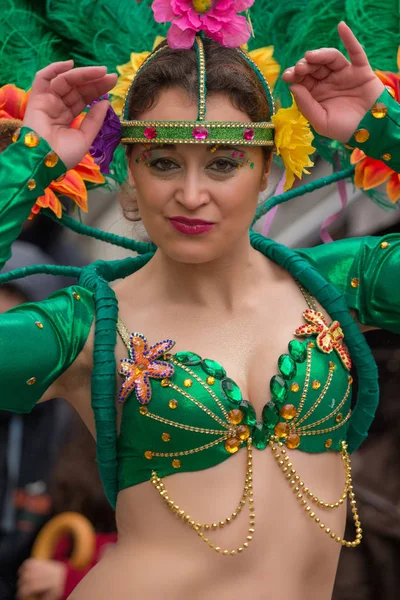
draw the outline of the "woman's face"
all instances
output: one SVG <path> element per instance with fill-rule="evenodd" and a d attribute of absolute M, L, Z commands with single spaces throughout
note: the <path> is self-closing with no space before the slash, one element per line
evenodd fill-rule
<path fill-rule="evenodd" d="M 129 160 L 131 184 L 135 187 L 140 215 L 151 240 L 169 257 L 179 262 L 197 264 L 214 260 L 229 252 L 231 248 L 244 240 L 255 212 L 259 193 L 266 188 L 269 165 L 265 160 L 261 148 L 240 146 L 217 146 L 183 144 L 158 146 L 153 144 L 146 149 L 143 145 L 135 145 Z M 197 119 L 197 103 L 189 100 L 186 92 L 179 87 L 162 91 L 156 104 L 139 117 L 144 120 L 175 120 L 193 121 Z M 250 121 L 249 116 L 233 106 L 229 98 L 223 94 L 213 94 L 207 101 L 207 120 L 246 122 Z"/>

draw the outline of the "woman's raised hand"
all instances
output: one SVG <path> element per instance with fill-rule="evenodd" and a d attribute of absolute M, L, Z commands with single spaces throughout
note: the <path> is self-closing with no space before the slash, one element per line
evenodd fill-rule
<path fill-rule="evenodd" d="M 283 78 L 290 86 L 300 110 L 316 131 L 322 135 L 344 143 L 348 141 L 357 128 L 358 124 L 383 91 L 384 85 L 374 73 L 363 49 L 351 30 L 345 23 L 341 22 L 338 27 L 340 37 L 348 53 L 350 61 L 338 50 L 334 48 L 324 48 L 306 52 L 303 58 L 299 60 L 295 66 L 288 69 L 283 73 Z"/>
<path fill-rule="evenodd" d="M 33 83 L 25 114 L 23 125 L 31 128 L 40 136 L 44 138 L 69 169 L 75 167 L 89 150 L 91 145 L 103 123 L 109 104 L 107 100 L 101 101 L 92 106 L 78 129 L 70 128 L 71 121 L 76 117 L 92 102 L 112 89 L 116 85 L 117 74 L 108 74 L 105 66 L 96 66 L 73 68 L 73 60 L 53 63 L 36 73 Z"/>

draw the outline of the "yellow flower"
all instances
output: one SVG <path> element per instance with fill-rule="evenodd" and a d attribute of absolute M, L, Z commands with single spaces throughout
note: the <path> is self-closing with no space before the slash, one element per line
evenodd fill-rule
<path fill-rule="evenodd" d="M 117 115 L 121 116 L 126 95 L 130 85 L 140 67 L 150 54 L 151 53 L 147 51 L 139 53 L 131 53 L 129 61 L 123 65 L 117 66 L 117 70 L 119 74 L 116 86 L 110 92 L 113 97 L 111 104 Z M 153 49 L 165 39 L 164 37 L 157 36 L 153 45 Z"/>
<path fill-rule="evenodd" d="M 280 70 L 280 66 L 278 62 L 273 58 L 274 46 L 268 46 L 261 48 L 249 52 L 249 56 L 258 67 L 263 74 L 267 81 L 272 91 L 279 75 Z"/>
<path fill-rule="evenodd" d="M 314 165 L 309 157 L 316 149 L 311 145 L 314 138 L 308 122 L 300 112 L 294 100 L 290 108 L 280 108 L 272 118 L 275 128 L 275 134 L 274 138 L 277 155 L 281 155 L 286 171 L 286 178 L 284 188 L 284 192 L 291 188 L 295 180 L 295 176 L 301 179 L 303 173 L 310 174 L 306 168 Z"/>

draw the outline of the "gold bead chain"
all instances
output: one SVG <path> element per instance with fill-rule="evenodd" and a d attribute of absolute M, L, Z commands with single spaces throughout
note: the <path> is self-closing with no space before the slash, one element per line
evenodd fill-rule
<path fill-rule="evenodd" d="M 276 438 L 268 443 L 279 466 L 288 480 L 295 494 L 297 499 L 308 514 L 319 526 L 328 535 L 343 546 L 350 547 L 355 547 L 360 544 L 362 537 L 362 531 L 355 499 L 355 495 L 353 491 L 350 458 L 347 449 L 347 444 L 343 440 L 341 454 L 345 469 L 346 476 L 344 492 L 338 502 L 332 503 L 327 503 L 321 500 L 309 490 L 296 472 L 285 449 L 282 442 L 278 442 Z M 343 539 L 326 526 L 311 508 L 312 508 L 308 503 L 310 499 L 321 508 L 327 508 L 331 509 L 336 508 L 343 504 L 348 495 L 352 509 L 354 523 L 356 528 L 356 535 L 355 540 L 351 542 Z"/>
<path fill-rule="evenodd" d="M 157 475 L 153 470 L 151 482 L 171 511 L 179 517 L 185 523 L 190 526 L 205 543 L 219 554 L 232 556 L 242 552 L 247 548 L 252 540 L 255 529 L 255 516 L 253 492 L 253 472 L 252 439 L 248 437 L 247 444 L 247 464 L 245 484 L 241 500 L 236 510 L 227 518 L 217 523 L 209 524 L 203 524 L 195 521 L 170 498 L 161 479 Z M 244 543 L 236 549 L 230 550 L 224 549 L 212 543 L 203 531 L 215 530 L 231 524 L 242 510 L 247 501 L 249 508 L 249 523 L 248 534 Z"/>

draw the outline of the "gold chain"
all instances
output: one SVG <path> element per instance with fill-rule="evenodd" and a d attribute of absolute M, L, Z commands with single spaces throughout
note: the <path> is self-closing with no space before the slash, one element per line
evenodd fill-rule
<path fill-rule="evenodd" d="M 203 541 L 212 549 L 225 556 L 229 555 L 232 556 L 242 552 L 247 548 L 252 540 L 255 529 L 255 514 L 253 492 L 253 467 L 252 444 L 252 439 L 248 437 L 247 444 L 247 465 L 245 483 L 242 497 L 236 510 L 227 518 L 217 523 L 209 524 L 203 524 L 195 521 L 170 498 L 161 478 L 159 478 L 153 470 L 151 482 L 171 511 L 179 517 L 185 523 L 192 528 Z M 221 528 L 232 523 L 242 510 L 247 501 L 249 508 L 249 523 L 248 534 L 244 543 L 235 549 L 230 550 L 224 549 L 211 542 L 204 532 Z"/>
<path fill-rule="evenodd" d="M 355 547 L 360 544 L 362 537 L 362 531 L 352 483 L 351 466 L 350 459 L 347 449 L 347 444 L 343 440 L 341 454 L 345 469 L 346 478 L 344 491 L 338 502 L 332 503 L 326 503 L 313 494 L 296 473 L 282 442 L 278 442 L 276 438 L 268 442 L 278 465 L 281 469 L 293 490 L 297 499 L 307 513 L 319 526 L 328 535 L 343 546 L 351 547 Z M 336 508 L 343 504 L 347 496 L 350 500 L 356 532 L 355 540 L 351 542 L 343 539 L 325 525 L 312 509 L 308 502 L 311 500 L 321 508 L 326 508 L 331 509 Z"/>
<path fill-rule="evenodd" d="M 316 312 L 320 312 L 319 311 L 314 298 L 304 287 L 300 282 L 296 280 L 296 282 L 300 289 L 307 303 L 308 307 L 312 310 Z"/>

